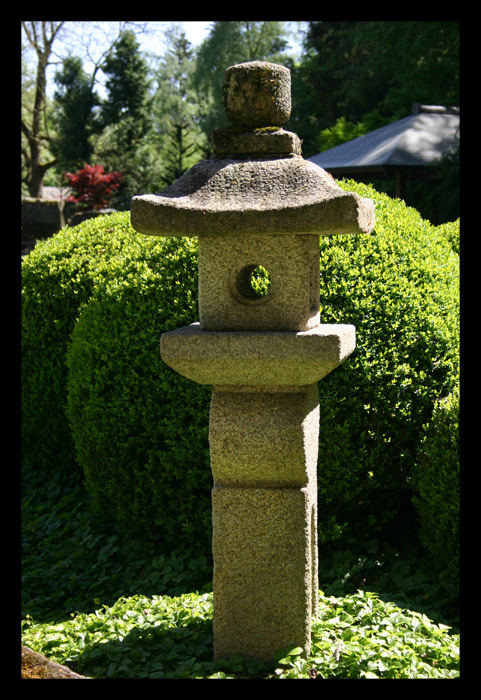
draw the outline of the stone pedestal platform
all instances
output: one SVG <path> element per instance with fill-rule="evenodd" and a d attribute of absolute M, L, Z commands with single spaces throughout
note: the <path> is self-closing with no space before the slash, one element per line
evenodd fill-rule
<path fill-rule="evenodd" d="M 303 386 L 317 382 L 332 371 L 352 353 L 355 347 L 355 327 L 349 324 L 321 324 L 307 331 L 204 331 L 198 322 L 162 334 L 160 344 L 161 355 L 164 362 L 182 375 L 198 383 L 219 386 L 233 385 L 238 386 Z"/>

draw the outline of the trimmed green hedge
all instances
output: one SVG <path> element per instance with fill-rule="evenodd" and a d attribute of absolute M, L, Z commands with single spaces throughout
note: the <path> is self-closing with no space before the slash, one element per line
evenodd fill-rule
<path fill-rule="evenodd" d="M 459 438 L 459 401 L 460 393 L 458 384 L 453 390 L 451 394 L 437 402 L 424 439 L 420 447 L 418 460 L 413 474 L 413 500 L 419 519 L 419 534 L 421 542 L 438 563 L 457 572 L 459 565 L 460 548 L 459 543 L 460 489 Z"/>
<path fill-rule="evenodd" d="M 458 254 L 460 253 L 460 220 L 459 217 L 456 221 L 448 222 L 438 225 L 436 228 L 437 233 L 440 237 L 444 237 L 451 247 L 454 252 Z"/>
<path fill-rule="evenodd" d="M 87 485 L 98 513 L 112 519 L 120 529 L 139 536 L 161 540 L 165 548 L 198 541 L 200 547 L 210 548 L 210 491 L 212 484 L 208 443 L 208 412 L 211 389 L 185 379 L 163 364 L 160 358 L 159 340 L 162 332 L 190 323 L 197 318 L 197 240 L 182 238 L 158 238 L 146 255 L 115 268 L 80 317 L 75 327 L 68 356 L 68 414 L 79 461 L 84 470 Z"/>
<path fill-rule="evenodd" d="M 127 249 L 130 256 L 145 244 L 145 238 L 132 230 L 128 211 L 88 220 L 73 228 L 66 227 L 52 237 L 38 243 L 32 252 L 23 258 L 21 270 L 21 344 L 22 360 L 21 407 L 21 431 L 22 463 L 25 475 L 30 470 L 45 472 L 45 476 L 56 470 L 81 472 L 75 462 L 70 430 L 65 416 L 67 371 L 65 363 L 65 355 L 71 332 L 81 311 L 90 299 L 100 281 L 109 275 L 111 267 L 117 259 L 121 263 Z"/>
<path fill-rule="evenodd" d="M 134 233 L 127 212 L 85 222 L 74 229 L 66 229 L 40 245 L 24 260 L 22 275 L 24 302 L 24 456 L 27 463 L 39 469 L 74 469 L 74 453 L 65 414 L 67 409 L 77 456 L 98 511 L 114 521 L 119 528 L 162 540 L 168 546 L 190 540 L 210 542 L 210 473 L 207 438 L 210 389 L 187 381 L 162 364 L 159 354 L 160 333 L 197 320 L 197 252 L 195 239 L 155 238 Z M 458 356 L 459 260 L 446 236 L 402 203 L 363 185 L 348 181 L 340 185 L 376 201 L 376 228 L 369 236 L 334 236 L 321 238 L 321 323 L 353 323 L 357 329 L 357 348 L 350 358 L 319 384 L 321 407 L 319 459 L 319 540 L 333 539 L 351 528 L 357 537 L 375 532 L 394 519 L 402 503 L 411 498 L 411 472 L 436 400 L 449 394 L 457 381 Z M 73 335 L 68 357 L 68 404 L 66 408 L 66 350 Z"/>
<path fill-rule="evenodd" d="M 320 527 L 319 540 L 332 538 L 350 528 L 356 537 L 374 532 L 395 518 L 410 499 L 410 479 L 425 425 L 430 418 L 436 400 L 449 394 L 458 379 L 459 357 L 459 258 L 444 235 L 403 202 L 378 193 L 367 185 L 346 181 L 340 185 L 372 199 L 376 202 L 376 229 L 368 236 L 334 236 L 321 239 L 321 323 L 351 323 L 356 326 L 357 346 L 352 356 L 319 384 L 321 412 L 318 468 Z"/>

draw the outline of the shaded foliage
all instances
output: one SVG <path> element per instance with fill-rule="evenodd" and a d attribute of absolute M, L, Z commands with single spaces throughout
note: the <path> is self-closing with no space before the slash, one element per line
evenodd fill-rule
<path fill-rule="evenodd" d="M 460 542 L 460 464 L 459 441 L 459 386 L 455 386 L 451 393 L 436 404 L 423 441 L 419 449 L 419 454 L 413 474 L 413 499 L 419 519 L 420 529 L 420 538 L 427 551 L 447 570 L 452 569 L 456 577 L 459 572 Z"/>
<path fill-rule="evenodd" d="M 75 57 L 68 57 L 63 61 L 61 70 L 57 71 L 55 78 L 57 89 L 54 96 L 54 117 L 57 133 L 52 147 L 57 159 L 57 170 L 63 171 L 79 169 L 84 163 L 89 162 L 93 151 L 91 137 L 98 127 L 95 122 L 94 107 L 99 106 L 99 98 L 93 90 L 91 80 L 83 70 L 81 58 Z"/>
<path fill-rule="evenodd" d="M 302 95 L 297 106 L 303 116 L 300 131 L 304 139 L 304 151 L 307 158 L 319 151 L 318 137 L 322 130 L 333 127 L 340 118 L 353 123 L 368 121 L 370 129 L 392 122 L 410 114 L 413 102 L 451 106 L 459 106 L 460 38 L 459 22 L 379 21 L 328 21 L 324 22 L 310 22 L 305 42 L 306 53 L 297 77 L 303 86 Z"/>

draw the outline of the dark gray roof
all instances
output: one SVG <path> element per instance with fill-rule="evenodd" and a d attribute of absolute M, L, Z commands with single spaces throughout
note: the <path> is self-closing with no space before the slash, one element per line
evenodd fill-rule
<path fill-rule="evenodd" d="M 387 166 L 433 166 L 447 153 L 456 149 L 460 122 L 459 109 L 455 108 L 450 109 L 432 106 L 418 106 L 419 111 L 402 119 L 312 157 L 308 159 L 326 170 L 365 169 Z"/>

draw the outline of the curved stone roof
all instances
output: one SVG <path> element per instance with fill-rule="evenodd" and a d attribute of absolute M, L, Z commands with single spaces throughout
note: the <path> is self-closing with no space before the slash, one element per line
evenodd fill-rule
<path fill-rule="evenodd" d="M 131 204 L 131 218 L 133 227 L 139 232 L 157 235 L 199 235 L 213 233 L 263 233 L 267 234 L 288 233 L 317 233 L 321 234 L 370 232 L 374 224 L 374 206 L 372 201 L 341 189 L 326 172 L 300 155 L 286 158 L 245 160 L 213 159 L 202 161 L 193 167 L 161 194 L 148 194 L 134 197 Z"/>

